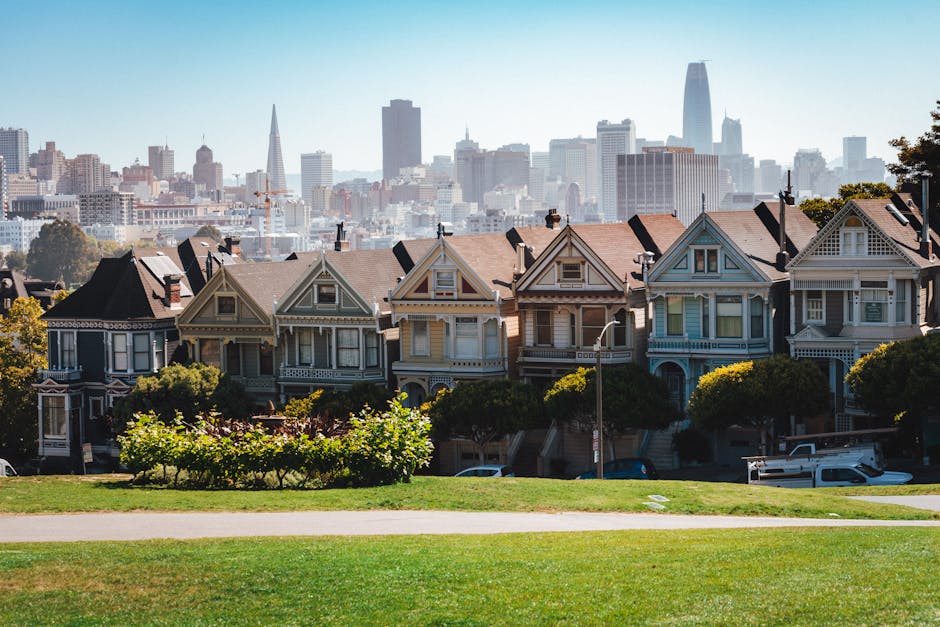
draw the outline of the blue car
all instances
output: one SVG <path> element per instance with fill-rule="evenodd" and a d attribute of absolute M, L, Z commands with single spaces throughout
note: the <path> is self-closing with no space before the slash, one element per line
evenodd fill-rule
<path fill-rule="evenodd" d="M 658 474 L 652 461 L 646 458 L 621 458 L 613 460 L 604 463 L 604 479 L 658 479 Z M 596 479 L 597 475 L 596 470 L 591 470 L 578 475 L 575 479 Z"/>

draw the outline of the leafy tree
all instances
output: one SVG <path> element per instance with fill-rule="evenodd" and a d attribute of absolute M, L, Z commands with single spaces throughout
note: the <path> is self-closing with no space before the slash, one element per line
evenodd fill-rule
<path fill-rule="evenodd" d="M 11 270 L 24 271 L 27 266 L 27 257 L 26 253 L 19 251 L 10 251 L 4 258 L 6 266 Z"/>
<path fill-rule="evenodd" d="M 23 459 L 35 454 L 37 435 L 37 396 L 31 384 L 35 381 L 39 370 L 47 367 L 46 355 L 47 343 L 46 324 L 40 317 L 44 311 L 39 302 L 31 298 L 17 298 L 12 304 L 6 316 L 0 318 L 0 450 L 8 451 L 6 455 L 19 459 Z"/>
<path fill-rule="evenodd" d="M 27 267 L 29 275 L 45 280 L 61 280 L 68 286 L 77 283 L 84 283 L 90 276 L 99 257 L 99 251 L 94 241 L 90 238 L 76 225 L 70 222 L 56 219 L 54 222 L 43 225 L 37 238 L 31 242 L 27 260 Z"/>
<path fill-rule="evenodd" d="M 846 381 L 855 393 L 860 404 L 869 412 L 883 419 L 886 425 L 896 422 L 901 428 L 902 435 L 912 443 L 919 443 L 922 450 L 926 443 L 922 441 L 929 411 L 937 409 L 937 383 L 940 379 L 940 335 L 927 335 L 907 340 L 884 344 L 857 361 L 846 376 Z"/>
<path fill-rule="evenodd" d="M 126 422 L 136 413 L 153 411 L 162 421 L 172 421 L 178 411 L 185 420 L 192 420 L 198 415 L 207 415 L 212 411 L 216 411 L 226 418 L 235 419 L 245 418 L 252 412 L 253 404 L 242 385 L 216 367 L 200 363 L 194 363 L 189 365 L 172 364 L 162 369 L 154 376 L 139 377 L 132 391 L 115 405 L 115 416 L 119 422 Z"/>
<path fill-rule="evenodd" d="M 222 234 L 216 226 L 209 224 L 205 224 L 198 229 L 194 235 L 194 237 L 201 237 L 210 238 L 218 242 L 222 242 L 223 238 Z"/>
<path fill-rule="evenodd" d="M 831 199 L 811 198 L 804 200 L 799 207 L 820 229 L 844 206 L 848 200 L 857 199 L 884 198 L 890 197 L 893 191 L 888 185 L 882 182 L 864 182 L 860 183 L 842 185 L 839 189 L 839 196 Z"/>
<path fill-rule="evenodd" d="M 635 364 L 620 365 L 603 369 L 603 386 L 604 430 L 606 438 L 615 457 L 614 435 L 638 428 L 661 429 L 677 418 L 677 409 L 670 400 L 665 382 Z M 596 380 L 595 369 L 579 368 L 555 382 L 546 392 L 544 398 L 548 415 L 558 421 L 573 421 L 584 430 L 592 430 L 596 422 Z"/>
<path fill-rule="evenodd" d="M 888 165 L 888 169 L 898 178 L 899 187 L 914 192 L 920 189 L 920 172 L 925 170 L 932 173 L 930 185 L 931 213 L 931 222 L 935 229 L 940 222 L 940 170 L 940 100 L 938 100 L 936 109 L 929 114 L 932 120 L 931 128 L 913 141 L 903 136 L 892 140 L 889 143 L 898 150 L 898 163 Z M 920 202 L 919 197 L 915 194 L 915 199 Z"/>
<path fill-rule="evenodd" d="M 455 388 L 443 391 L 422 406 L 432 421 L 434 437 L 443 440 L 458 437 L 469 439 L 476 443 L 479 448 L 481 464 L 485 461 L 485 446 L 499 438 L 523 429 L 535 427 L 544 423 L 544 416 L 540 400 L 534 386 L 506 379 L 482 379 L 459 383 Z"/>
<path fill-rule="evenodd" d="M 766 449 L 767 432 L 773 427 L 784 428 L 790 416 L 811 416 L 827 409 L 830 395 L 827 381 L 819 368 L 809 360 L 794 360 L 785 355 L 777 355 L 767 360 L 741 362 L 718 368 L 702 376 L 690 399 L 689 412 L 696 424 L 706 429 L 721 430 L 733 425 L 757 427 L 761 433 L 762 448 Z"/>
<path fill-rule="evenodd" d="M 283 411 L 284 415 L 293 418 L 330 418 L 340 420 L 346 420 L 350 415 L 358 412 L 366 406 L 373 408 L 385 406 L 394 395 L 387 389 L 368 382 L 359 382 L 352 385 L 348 391 L 338 391 L 322 389 L 317 389 L 308 396 L 301 398 L 292 398 L 285 405 Z"/>

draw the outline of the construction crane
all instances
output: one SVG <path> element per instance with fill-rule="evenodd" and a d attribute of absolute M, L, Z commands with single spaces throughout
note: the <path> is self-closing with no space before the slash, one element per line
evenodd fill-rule
<path fill-rule="evenodd" d="M 271 196 L 287 194 L 290 193 L 290 190 L 271 190 L 268 177 L 266 177 L 264 191 L 257 191 L 253 194 L 259 198 L 264 197 L 265 219 L 265 253 L 266 257 L 270 258 L 270 243 L 271 221 Z"/>

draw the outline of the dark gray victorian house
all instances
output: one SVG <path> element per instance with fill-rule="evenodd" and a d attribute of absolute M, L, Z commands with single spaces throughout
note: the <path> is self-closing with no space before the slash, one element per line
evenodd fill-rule
<path fill-rule="evenodd" d="M 90 444 L 95 462 L 111 464 L 118 454 L 109 418 L 115 400 L 129 392 L 139 376 L 151 375 L 172 360 L 179 345 L 176 318 L 205 284 L 208 276 L 221 266 L 235 263 L 238 258 L 229 253 L 238 246 L 230 240 L 225 248 L 208 239 L 189 238 L 174 248 L 133 249 L 119 258 L 102 258 L 90 280 L 43 315 L 48 327 L 48 369 L 41 371 L 37 384 L 39 424 L 38 442 L 39 454 L 46 466 L 54 468 L 75 468 L 81 464 L 82 444 Z"/>

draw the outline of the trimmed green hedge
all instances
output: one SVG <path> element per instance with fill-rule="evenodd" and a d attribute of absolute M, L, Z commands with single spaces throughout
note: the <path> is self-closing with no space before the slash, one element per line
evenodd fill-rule
<path fill-rule="evenodd" d="M 429 437 L 431 421 L 417 410 L 404 408 L 401 395 L 389 401 L 387 410 L 379 412 L 366 407 L 356 416 L 352 416 L 338 435 L 327 437 L 306 421 L 293 421 L 272 432 L 259 425 L 221 420 L 216 417 L 200 420 L 194 425 L 187 425 L 179 415 L 171 425 L 161 421 L 153 412 L 135 415 L 125 434 L 119 437 L 122 448 L 121 461 L 134 475 L 135 480 L 145 479 L 181 485 L 181 477 L 191 485 L 209 487 L 266 487 L 272 474 L 280 488 L 290 484 L 296 487 L 338 485 L 363 486 L 381 485 L 409 480 L 416 470 L 429 464 L 433 447 Z"/>

